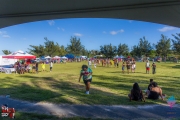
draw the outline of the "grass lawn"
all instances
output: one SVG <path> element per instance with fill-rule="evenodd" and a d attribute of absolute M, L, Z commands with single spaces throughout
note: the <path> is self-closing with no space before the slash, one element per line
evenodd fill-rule
<path fill-rule="evenodd" d="M 85 87 L 83 81 L 78 82 L 79 75 L 82 63 L 54 64 L 53 72 L 49 72 L 49 65 L 46 65 L 47 72 L 39 72 L 39 74 L 31 74 L 27 73 L 23 75 L 15 74 L 8 74 L 0 73 L 0 95 L 4 95 L 9 94 L 12 98 L 36 102 L 50 102 L 59 104 L 63 103 L 74 104 L 92 104 L 115 105 L 134 105 L 155 104 L 159 104 L 163 103 L 166 104 L 166 101 L 159 100 L 153 101 L 155 100 L 146 100 L 146 102 L 129 102 L 127 97 L 134 82 L 138 82 L 142 90 L 146 89 L 149 83 L 149 79 L 153 78 L 163 90 L 163 93 L 167 94 L 167 98 L 168 97 L 173 95 L 176 99 L 178 104 L 180 101 L 180 73 L 179 75 L 180 69 L 180 65 L 173 63 L 157 63 L 157 74 L 153 75 L 154 74 L 145 74 L 145 63 L 138 63 L 137 61 L 136 68 L 137 68 L 136 73 L 124 74 L 121 73 L 121 68 L 113 68 L 115 67 L 109 68 L 105 67 L 97 66 L 97 68 L 92 68 L 93 72 L 93 81 L 91 85 L 90 95 L 85 95 Z"/>

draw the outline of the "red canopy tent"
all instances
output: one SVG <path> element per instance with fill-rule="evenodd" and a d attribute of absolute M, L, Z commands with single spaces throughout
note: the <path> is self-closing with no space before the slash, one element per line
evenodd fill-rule
<path fill-rule="evenodd" d="M 17 51 L 13 53 L 8 55 L 2 56 L 2 58 L 15 59 L 34 59 L 37 57 L 33 55 L 31 55 L 29 54 L 19 50 L 20 51 Z"/>

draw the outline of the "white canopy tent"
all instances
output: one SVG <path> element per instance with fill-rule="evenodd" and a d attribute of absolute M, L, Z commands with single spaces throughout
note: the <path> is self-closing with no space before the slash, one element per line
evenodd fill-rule
<path fill-rule="evenodd" d="M 44 57 L 47 59 L 48 59 L 52 58 L 49 56 Z"/>

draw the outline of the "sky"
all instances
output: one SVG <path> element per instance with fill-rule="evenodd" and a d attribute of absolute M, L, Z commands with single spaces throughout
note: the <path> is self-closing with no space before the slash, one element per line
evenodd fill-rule
<path fill-rule="evenodd" d="M 137 21 L 131 20 L 113 19 L 91 18 L 93 19 L 87 18 L 78 18 L 74 19 L 67 19 L 49 20 L 33 22 L 21 24 L 16 25 L 0 29 L 0 55 L 3 55 L 2 50 L 10 50 L 12 53 L 19 50 L 28 51 L 29 45 L 39 45 L 44 43 L 44 37 L 46 37 L 50 40 L 57 42 L 61 45 L 67 46 L 70 42 L 71 35 L 80 38 L 81 42 L 85 47 L 86 49 L 91 50 L 91 49 L 95 50 L 99 50 L 101 45 L 110 44 L 117 46 L 121 43 L 124 44 L 124 43 L 128 45 L 130 49 L 134 45 L 138 45 L 139 39 L 145 36 L 147 40 L 151 43 L 157 43 L 160 39 L 162 34 L 172 39 L 172 34 L 180 33 L 180 28 L 173 27 L 171 26 L 153 23 L 147 22 Z"/>

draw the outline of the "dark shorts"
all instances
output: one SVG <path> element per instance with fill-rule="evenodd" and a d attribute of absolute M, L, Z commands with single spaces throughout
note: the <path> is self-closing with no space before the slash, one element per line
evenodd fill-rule
<path fill-rule="evenodd" d="M 125 67 L 122 67 L 123 72 L 125 69 Z"/>
<path fill-rule="evenodd" d="M 83 80 L 86 85 L 89 81 L 91 84 L 92 80 L 93 79 L 89 79 L 87 80 Z"/>

